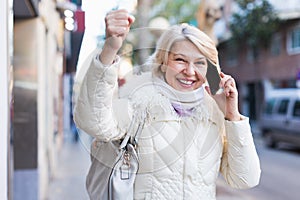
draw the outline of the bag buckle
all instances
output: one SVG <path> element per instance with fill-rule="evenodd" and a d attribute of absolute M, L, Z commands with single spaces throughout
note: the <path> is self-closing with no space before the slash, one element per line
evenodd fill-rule
<path fill-rule="evenodd" d="M 126 151 L 125 150 L 123 157 L 123 162 L 120 168 L 120 170 L 121 180 L 128 180 L 130 177 L 130 163 L 131 155 Z"/>

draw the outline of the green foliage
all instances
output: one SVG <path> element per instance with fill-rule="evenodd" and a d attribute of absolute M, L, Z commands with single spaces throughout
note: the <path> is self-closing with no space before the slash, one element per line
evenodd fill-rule
<path fill-rule="evenodd" d="M 269 46 L 271 41 L 272 35 L 277 29 L 279 24 L 279 20 L 271 4 L 266 0 L 236 0 L 239 7 L 239 12 L 232 15 L 232 21 L 230 25 L 232 35 L 232 39 L 237 42 L 237 44 L 245 44 L 250 46 L 254 48 L 261 47 L 265 47 L 265 48 Z"/>
<path fill-rule="evenodd" d="M 169 20 L 171 24 L 174 24 L 186 22 L 190 22 L 195 19 L 195 14 L 198 8 L 199 2 L 201 2 L 201 0 L 154 0 L 154 5 L 153 12 L 151 17 L 153 18 L 157 16 L 161 16 L 164 17 Z"/>

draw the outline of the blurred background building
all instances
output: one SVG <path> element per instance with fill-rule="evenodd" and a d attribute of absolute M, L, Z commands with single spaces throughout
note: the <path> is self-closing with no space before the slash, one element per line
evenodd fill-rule
<path fill-rule="evenodd" d="M 268 38 L 263 40 L 270 40 L 266 46 L 262 41 L 255 46 L 248 43 L 235 44 L 231 39 L 229 20 L 233 13 L 238 11 L 237 5 L 232 1 L 224 1 L 223 8 L 223 17 L 218 24 L 219 29 L 217 33 L 219 40 L 219 45 L 218 45 L 220 61 L 222 70 L 236 78 L 240 95 L 240 104 L 242 112 L 247 115 L 253 120 L 259 120 L 260 115 L 265 97 L 271 89 L 280 88 L 295 88 L 299 78 L 300 64 L 300 6 L 299 1 L 295 0 L 278 1 L 276 0 L 270 0 L 268 1 L 273 8 L 273 12 L 278 18 L 278 24 L 276 28 L 272 30 Z M 254 25 L 253 32 L 255 27 L 266 25 L 258 19 Z M 246 42 L 248 36 L 243 38 Z"/>
<path fill-rule="evenodd" d="M 1 80 L 5 81 L 3 85 L 5 90 L 1 91 L 5 100 L 1 105 L 1 113 L 6 114 L 0 118 L 4 124 L 1 128 L 1 142 L 6 143 L 0 147 L 6 149 L 1 157 L 1 166 L 0 171 L 6 175 L 1 174 L 0 199 L 45 199 L 49 180 L 53 177 L 56 166 L 57 151 L 63 141 L 63 132 L 71 128 L 70 118 L 71 114 L 71 76 L 75 71 L 80 47 L 84 31 L 84 13 L 81 9 L 81 0 L 5 0 L 1 4 L 1 56 L 5 62 L 1 68 Z"/>

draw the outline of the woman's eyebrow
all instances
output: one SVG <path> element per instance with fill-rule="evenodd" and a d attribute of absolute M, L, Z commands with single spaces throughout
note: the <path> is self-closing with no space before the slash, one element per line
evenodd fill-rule
<path fill-rule="evenodd" d="M 180 53 L 172 52 L 170 53 L 176 56 L 185 56 L 187 55 Z"/>
<path fill-rule="evenodd" d="M 180 53 L 178 52 L 179 53 L 175 52 L 169 52 L 174 55 L 172 56 L 177 56 L 190 57 L 189 55 Z M 206 59 L 206 57 L 202 55 L 198 56 L 200 57 L 195 57 L 195 59 L 200 60 Z"/>
<path fill-rule="evenodd" d="M 201 60 L 205 60 L 207 58 L 205 56 L 201 56 L 195 59 Z"/>

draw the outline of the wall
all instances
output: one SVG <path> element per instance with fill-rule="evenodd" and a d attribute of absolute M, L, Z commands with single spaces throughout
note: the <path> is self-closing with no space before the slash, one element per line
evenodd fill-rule
<path fill-rule="evenodd" d="M 44 139 L 43 138 L 44 133 L 38 132 L 38 82 L 38 67 L 45 67 L 41 62 L 44 58 L 44 42 L 45 28 L 42 22 L 38 17 L 33 19 L 25 20 L 19 20 L 15 21 L 14 30 L 14 79 L 15 77 L 14 94 L 15 99 L 14 106 L 15 109 L 14 128 L 14 189 L 15 199 L 38 199 L 39 183 L 39 178 L 38 157 L 42 152 L 38 152 L 38 140 Z"/>
<path fill-rule="evenodd" d="M 298 71 L 300 67 L 300 54 L 289 55 L 287 52 L 287 39 L 288 31 L 292 28 L 300 24 L 300 19 L 296 20 L 287 21 L 283 24 L 282 24 L 279 32 L 281 39 L 281 50 L 279 55 L 273 56 L 270 52 L 270 48 L 265 49 L 263 48 L 259 49 L 258 57 L 256 61 L 249 62 L 247 58 L 247 52 L 251 50 L 246 47 L 236 52 L 234 56 L 238 59 L 235 65 L 229 65 L 226 60 L 228 55 L 232 53 L 227 47 L 231 44 L 225 43 L 221 44 L 218 48 L 219 52 L 221 66 L 223 70 L 237 78 L 238 82 L 242 83 L 249 82 L 260 81 L 264 79 L 273 79 L 280 80 L 291 79 L 295 79 Z"/>
<path fill-rule="evenodd" d="M 50 0 L 42 0 L 39 5 L 39 16 L 34 18 L 15 19 L 14 28 L 14 83 L 15 108 L 14 131 L 14 188 L 15 200 L 21 199 L 24 200 L 46 199 L 47 191 L 50 179 L 55 176 L 57 150 L 62 142 L 62 128 L 59 130 L 59 122 L 62 117 L 62 92 L 63 52 L 63 47 L 58 44 L 63 38 L 63 28 L 61 20 L 54 1 Z"/>
<path fill-rule="evenodd" d="M 12 40 L 12 25 L 13 21 L 12 8 L 12 0 L 2 0 L 0 3 L 0 22 L 1 26 L 0 37 L 0 61 L 1 65 L 0 70 L 0 83 L 1 87 L 0 94 L 0 109 L 1 113 L 0 118 L 0 145 L 1 149 L 0 154 L 0 199 L 5 200 L 10 199 L 11 195 L 10 188 L 11 183 L 10 180 L 11 155 L 10 146 L 10 111 L 12 100 L 11 90 L 12 88 L 12 68 L 11 64 Z"/>

